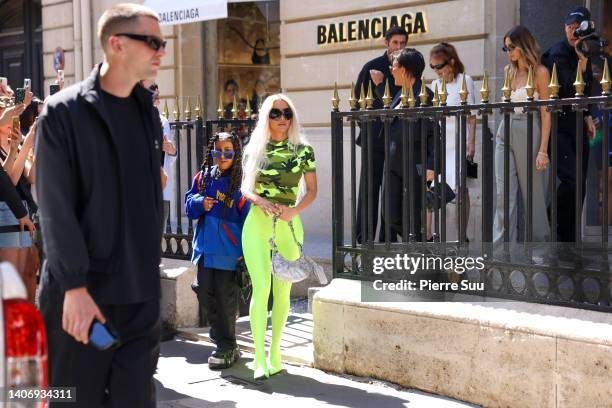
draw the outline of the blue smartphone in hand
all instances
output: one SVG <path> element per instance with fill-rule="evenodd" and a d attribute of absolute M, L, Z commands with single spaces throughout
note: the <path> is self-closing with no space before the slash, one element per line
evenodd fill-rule
<path fill-rule="evenodd" d="M 99 350 L 103 351 L 108 350 L 115 347 L 119 345 L 119 337 L 116 332 L 109 323 L 103 324 L 95 319 L 91 326 L 89 334 L 89 343 Z"/>

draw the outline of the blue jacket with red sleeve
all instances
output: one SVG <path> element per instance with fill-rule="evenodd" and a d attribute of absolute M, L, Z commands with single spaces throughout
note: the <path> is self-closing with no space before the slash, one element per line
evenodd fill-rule
<path fill-rule="evenodd" d="M 194 178 L 191 189 L 185 195 L 185 201 L 186 215 L 191 219 L 199 219 L 194 236 L 192 262 L 197 265 L 202 256 L 205 267 L 226 270 L 235 270 L 238 258 L 243 255 L 241 240 L 243 225 L 251 205 L 242 195 L 238 189 L 235 193 L 228 205 L 224 202 L 230 185 L 231 179 L 230 173 L 218 176 L 219 169 L 215 166 L 211 172 L 213 176 L 208 179 L 205 191 L 201 191 L 204 174 L 201 170 Z M 210 211 L 204 212 L 204 200 L 206 196 L 218 200 Z"/>

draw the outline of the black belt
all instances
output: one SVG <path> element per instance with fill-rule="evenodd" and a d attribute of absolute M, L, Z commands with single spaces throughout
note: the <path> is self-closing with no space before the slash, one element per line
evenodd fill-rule
<path fill-rule="evenodd" d="M 0 226 L 0 233 L 4 233 L 21 232 L 21 230 L 20 225 L 8 225 L 6 226 Z"/>
<path fill-rule="evenodd" d="M 21 231 L 21 229 L 20 225 L 6 225 L 4 226 L 0 226 L 0 233 L 4 233 L 23 232 L 27 232 L 30 231 L 24 228 L 24 231 Z M 35 226 L 38 230 L 39 226 L 40 225 L 36 224 L 35 225 Z"/>

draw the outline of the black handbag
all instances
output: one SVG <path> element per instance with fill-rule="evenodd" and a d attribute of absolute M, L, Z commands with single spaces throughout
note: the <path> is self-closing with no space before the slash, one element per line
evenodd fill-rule
<path fill-rule="evenodd" d="M 244 258 L 243 257 L 238 261 L 236 270 L 237 276 L 237 281 L 239 289 L 240 296 L 243 302 L 248 304 L 248 302 L 252 293 L 252 284 Z"/>
<path fill-rule="evenodd" d="M 474 161 L 470 159 L 466 159 L 466 165 L 467 163 L 466 170 L 466 177 L 468 178 L 477 179 L 478 171 L 478 164 L 474 162 Z"/>
<path fill-rule="evenodd" d="M 427 210 L 434 211 L 439 209 L 439 204 L 442 199 L 442 192 L 440 184 L 434 185 L 430 182 L 427 183 L 426 200 Z M 455 193 L 447 183 L 445 183 L 445 188 L 446 192 L 444 205 L 452 201 L 455 197 Z"/>

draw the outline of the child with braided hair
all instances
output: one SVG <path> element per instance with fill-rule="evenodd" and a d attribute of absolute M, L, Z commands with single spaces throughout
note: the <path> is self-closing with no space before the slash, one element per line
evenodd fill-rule
<path fill-rule="evenodd" d="M 242 174 L 242 148 L 239 136 L 234 133 L 221 132 L 214 135 L 209 142 L 201 171 L 196 174 L 191 188 L 185 195 L 186 214 L 191 219 L 198 219 L 193 241 L 192 263 L 198 266 L 197 280 L 198 301 L 206 305 L 211 328 L 210 335 L 217 347 L 208 360 L 209 367 L 213 369 L 229 368 L 239 357 L 235 334 L 235 323 L 237 308 L 238 283 L 236 270 L 238 261 L 242 256 L 241 238 L 243 225 L 251 205 L 242 195 L 240 189 Z"/>

